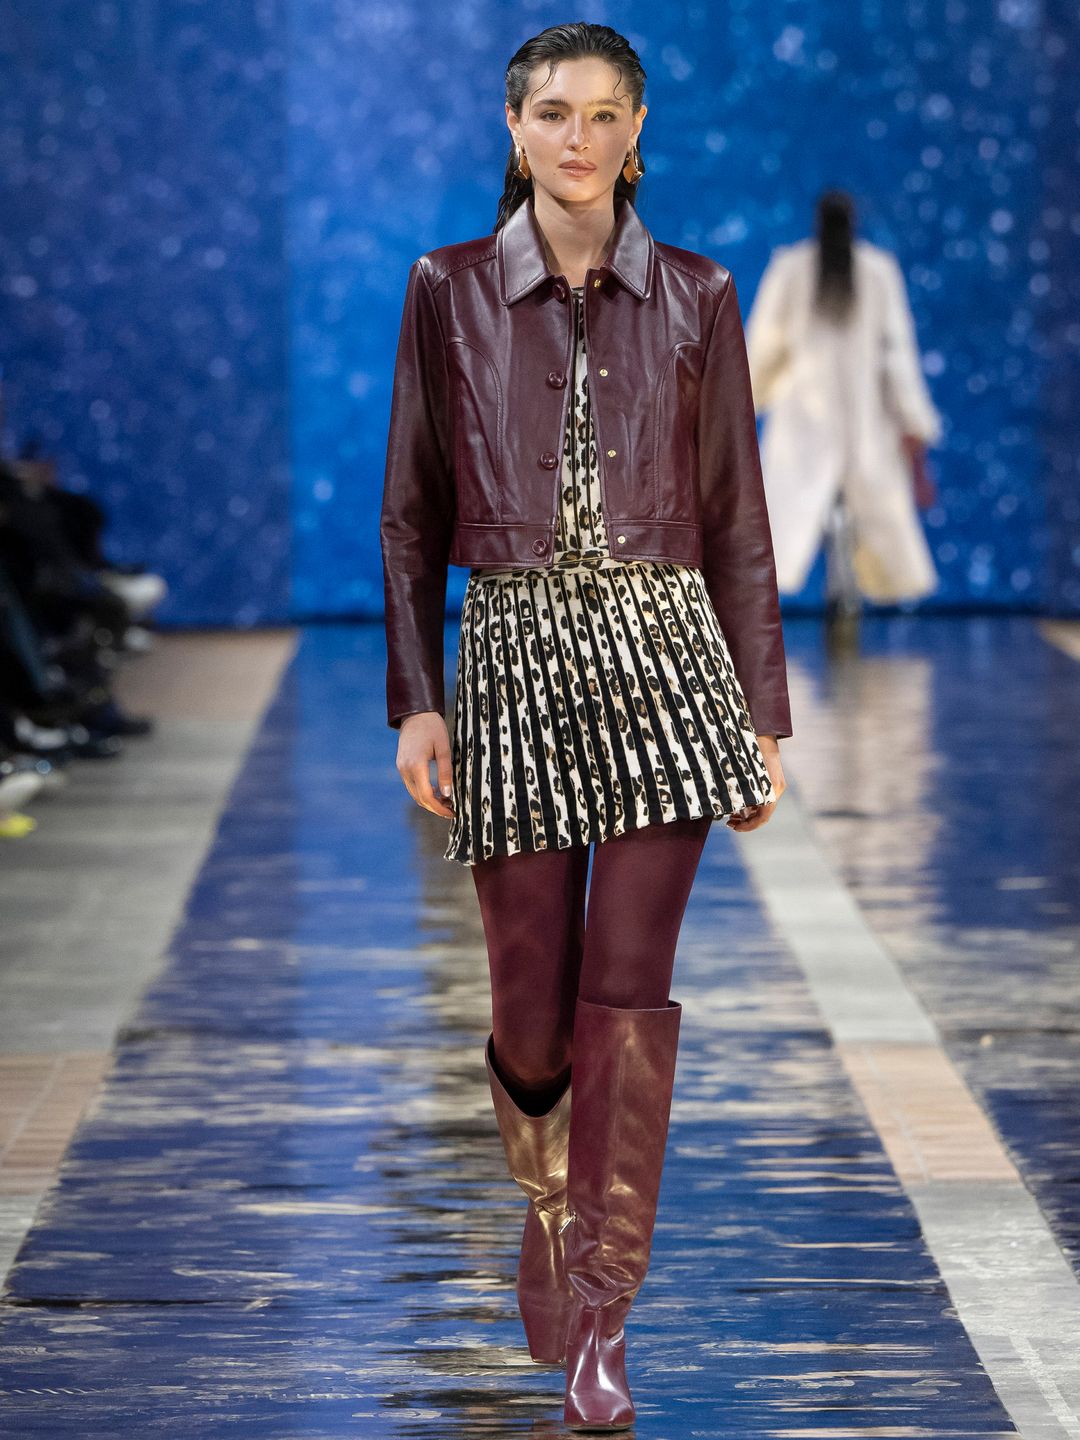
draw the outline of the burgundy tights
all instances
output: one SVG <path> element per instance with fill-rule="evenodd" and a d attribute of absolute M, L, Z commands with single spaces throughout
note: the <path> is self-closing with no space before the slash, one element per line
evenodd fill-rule
<path fill-rule="evenodd" d="M 495 1059 L 502 1079 L 523 1108 L 542 1114 L 563 1090 L 569 1074 L 575 998 L 615 1007 L 660 1008 L 668 1002 L 678 933 L 713 816 L 699 818 L 668 821 L 626 831 L 595 845 L 585 914 L 590 845 L 490 857 L 471 866 L 481 911 L 490 968 Z"/>

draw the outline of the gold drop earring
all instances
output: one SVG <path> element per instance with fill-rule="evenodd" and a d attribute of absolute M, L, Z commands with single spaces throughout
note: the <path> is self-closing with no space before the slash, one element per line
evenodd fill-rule
<path fill-rule="evenodd" d="M 523 179 L 529 179 L 531 175 L 528 161 L 522 149 L 515 143 L 515 160 L 516 164 L 514 173 Z"/>
<path fill-rule="evenodd" d="M 625 161 L 622 173 L 628 184 L 636 184 L 646 171 L 637 146 L 636 141 Z"/>

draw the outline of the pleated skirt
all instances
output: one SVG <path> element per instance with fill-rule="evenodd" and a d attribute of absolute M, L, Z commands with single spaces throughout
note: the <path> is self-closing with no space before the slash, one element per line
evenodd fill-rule
<path fill-rule="evenodd" d="M 463 601 L 451 724 L 453 808 L 444 857 L 469 865 L 490 857 L 601 841 L 629 829 L 681 818 L 725 815 L 773 799 L 773 790 L 730 654 L 700 569 L 669 562 L 630 560 L 602 568 L 544 568 L 499 575 L 470 574 Z"/>

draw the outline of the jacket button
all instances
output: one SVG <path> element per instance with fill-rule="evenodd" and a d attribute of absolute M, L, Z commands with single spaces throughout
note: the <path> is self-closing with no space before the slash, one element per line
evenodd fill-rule
<path fill-rule="evenodd" d="M 561 388 L 565 383 L 566 377 L 562 372 L 552 371 L 547 374 L 547 383 L 553 388 Z"/>
<path fill-rule="evenodd" d="M 602 367 L 599 371 L 599 376 L 606 377 L 609 373 L 607 368 Z"/>
<path fill-rule="evenodd" d="M 626 542 L 626 536 L 622 534 L 617 536 L 617 543 L 622 544 Z"/>
<path fill-rule="evenodd" d="M 558 463 L 558 457 L 553 451 L 545 451 L 540 455 L 539 460 L 540 464 L 545 468 L 552 469 L 556 467 Z"/>
<path fill-rule="evenodd" d="M 614 458 L 617 453 L 615 449 L 608 449 L 606 453 L 609 458 Z"/>
<path fill-rule="evenodd" d="M 545 553 L 546 547 L 546 542 L 541 539 L 535 539 L 532 544 L 532 550 L 537 555 L 541 555 Z"/>
<path fill-rule="evenodd" d="M 565 299 L 566 295 L 566 289 L 564 284 L 560 279 L 554 283 L 553 292 L 560 301 Z"/>

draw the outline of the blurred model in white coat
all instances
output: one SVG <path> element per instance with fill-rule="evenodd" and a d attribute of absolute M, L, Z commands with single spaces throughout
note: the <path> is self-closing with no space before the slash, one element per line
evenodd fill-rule
<path fill-rule="evenodd" d="M 911 312 L 900 267 L 891 253 L 854 236 L 854 208 L 848 195 L 833 190 L 819 197 L 816 236 L 775 250 L 755 296 L 746 331 L 756 411 L 767 416 L 762 439 L 762 460 L 780 591 L 799 592 L 823 542 L 828 546 L 828 617 L 857 617 L 863 597 L 882 603 L 919 598 L 935 590 L 938 579 L 917 509 L 933 500 L 933 489 L 925 468 L 925 448 L 941 438 L 941 421 L 924 380 Z"/>

